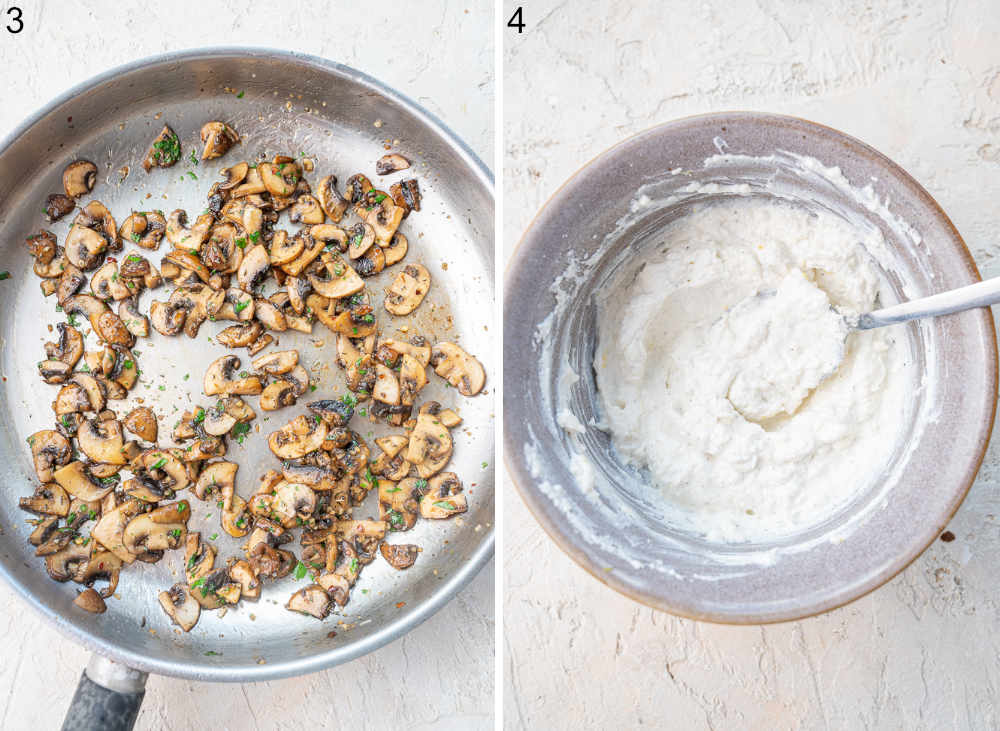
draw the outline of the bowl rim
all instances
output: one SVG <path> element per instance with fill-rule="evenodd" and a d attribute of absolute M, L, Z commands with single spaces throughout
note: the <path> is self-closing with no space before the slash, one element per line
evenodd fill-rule
<path fill-rule="evenodd" d="M 519 460 L 510 456 L 520 451 L 522 445 L 507 426 L 508 411 L 504 409 L 503 460 L 506 472 L 528 510 L 552 541 L 579 566 L 604 585 L 645 606 L 688 619 L 726 625 L 754 625 L 775 624 L 809 618 L 846 606 L 880 588 L 913 564 L 937 539 L 939 531 L 934 532 L 923 546 L 908 556 L 860 582 L 842 598 L 798 612 L 793 610 L 766 616 L 751 614 L 742 615 L 692 611 L 689 606 L 649 592 L 641 591 L 616 577 L 619 569 L 609 570 L 599 567 L 585 549 L 574 543 L 571 533 L 549 518 L 542 505 L 549 501 L 533 487 L 534 481 Z M 979 269 L 964 239 L 936 199 L 904 168 L 870 145 L 833 127 L 797 116 L 749 110 L 729 110 L 683 116 L 646 128 L 628 136 L 590 158 L 555 189 L 531 219 L 507 260 L 504 272 L 504 320 L 506 325 L 514 271 L 524 259 L 523 251 L 532 245 L 529 240 L 538 222 L 564 192 L 594 168 L 613 159 L 622 151 L 644 137 L 654 137 L 672 129 L 694 124 L 717 125 L 724 122 L 793 124 L 828 134 L 876 162 L 914 192 L 917 198 L 954 238 L 963 264 L 969 269 L 975 281 L 982 281 Z M 986 319 L 988 394 L 990 398 L 989 415 L 966 481 L 954 494 L 952 507 L 943 518 L 942 527 L 948 524 L 962 505 L 977 477 L 990 443 L 996 416 L 998 392 L 998 352 L 995 322 L 991 307 L 973 309 Z"/>

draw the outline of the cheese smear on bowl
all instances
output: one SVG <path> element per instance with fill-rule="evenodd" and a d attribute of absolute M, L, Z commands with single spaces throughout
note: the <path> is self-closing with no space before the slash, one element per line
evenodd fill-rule
<path fill-rule="evenodd" d="M 815 213 L 774 199 L 746 198 L 697 207 L 665 228 L 655 246 L 642 251 L 641 261 L 625 266 L 598 299 L 598 345 L 594 363 L 604 420 L 615 446 L 625 460 L 647 471 L 670 505 L 670 522 L 715 541 L 730 543 L 759 542 L 791 534 L 822 522 L 875 482 L 891 460 L 906 425 L 906 344 L 889 329 L 848 333 L 843 315 L 876 309 L 881 280 L 854 227 L 832 213 Z"/>

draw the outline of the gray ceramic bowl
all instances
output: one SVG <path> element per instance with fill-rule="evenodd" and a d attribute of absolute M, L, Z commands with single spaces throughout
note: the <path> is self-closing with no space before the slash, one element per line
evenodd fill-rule
<path fill-rule="evenodd" d="M 758 623 L 795 619 L 838 607 L 885 583 L 917 557 L 939 534 L 966 495 L 984 455 L 993 423 L 997 391 L 997 349 L 992 313 L 984 309 L 907 325 L 900 330 L 915 361 L 912 414 L 905 441 L 879 482 L 837 513 L 804 533 L 766 544 L 725 546 L 676 530 L 664 520 L 658 492 L 617 456 L 607 435 L 592 425 L 573 442 L 554 420 L 559 409 L 568 408 L 585 424 L 600 417 L 592 363 L 596 337 L 593 295 L 614 271 L 624 247 L 639 252 L 651 234 L 695 204 L 733 194 L 780 195 L 808 208 L 820 207 L 881 230 L 896 260 L 882 273 L 899 296 L 918 297 L 980 280 L 973 259 L 951 222 L 929 194 L 899 166 L 868 146 L 835 130 L 795 118 L 755 113 L 723 113 L 683 119 L 648 130 L 607 151 L 577 173 L 549 201 L 526 232 L 506 276 L 504 437 L 507 466 L 521 495 L 544 528 L 569 555 L 603 583 L 645 604 L 692 618 L 735 623 Z M 574 449 L 584 452 L 595 466 L 596 480 L 592 491 L 577 483 L 568 465 Z M 558 384 L 570 366 L 580 379 L 567 389 Z M 654 203 L 636 208 L 639 187 Z"/>

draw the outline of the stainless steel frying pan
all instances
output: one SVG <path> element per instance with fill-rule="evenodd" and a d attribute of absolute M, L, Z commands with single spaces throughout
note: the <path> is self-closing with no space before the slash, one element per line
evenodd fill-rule
<path fill-rule="evenodd" d="M 355 70 L 314 57 L 272 50 L 223 48 L 171 54 L 124 66 L 71 90 L 26 121 L 0 145 L 0 267 L 11 274 L 0 286 L 0 574 L 61 632 L 98 653 L 82 680 L 66 727 L 83 728 L 94 720 L 89 712 L 125 711 L 104 721 L 129 726 L 137 713 L 146 672 L 213 681 L 257 681 L 311 672 L 356 658 L 404 634 L 443 606 L 487 561 L 493 552 L 493 396 L 489 384 L 494 358 L 493 309 L 493 191 L 491 173 L 443 124 L 407 98 Z M 424 196 L 424 208 L 403 222 L 411 245 L 407 260 L 423 263 L 433 274 L 431 293 L 413 316 L 396 321 L 383 312 L 382 326 L 394 332 L 401 324 L 434 340 L 455 340 L 487 367 L 487 393 L 467 400 L 434 375 L 422 396 L 457 409 L 463 418 L 451 467 L 462 477 L 469 494 L 469 513 L 453 521 L 422 522 L 402 540 L 424 547 L 414 567 L 398 573 L 380 558 L 364 570 L 347 607 L 322 622 L 288 612 L 283 605 L 301 583 L 290 577 L 266 586 L 259 602 L 243 602 L 220 618 L 207 611 L 189 635 L 178 632 L 158 606 L 156 595 L 181 577 L 181 551 L 171 552 L 157 564 L 129 567 L 104 615 L 90 615 L 71 605 L 79 586 L 52 582 L 26 540 L 30 528 L 16 502 L 36 485 L 25 437 L 55 422 L 50 405 L 57 387 L 43 384 L 36 372 L 50 328 L 64 317 L 41 293 L 23 240 L 44 226 L 63 238 L 72 216 L 47 226 L 41 211 L 46 194 L 60 191 L 62 167 L 75 158 L 92 159 L 101 171 L 92 197 L 106 204 L 120 223 L 131 210 L 184 208 L 197 215 L 203 208 L 207 190 L 225 164 L 264 153 L 306 154 L 316 162 L 312 182 L 331 172 L 341 179 L 363 171 L 381 188 L 390 180 L 373 175 L 387 140 L 412 162 Z M 197 340 L 154 334 L 136 345 L 142 377 L 127 401 L 111 403 L 121 417 L 141 398 L 160 416 L 161 445 L 182 411 L 210 400 L 200 393 L 203 370 L 226 350 L 209 339 L 222 325 L 206 322 Z M 257 427 L 241 447 L 232 439 L 227 459 L 238 461 L 237 491 L 247 497 L 258 475 L 276 463 L 266 446 L 266 435 L 305 409 L 301 404 L 268 414 L 258 409 Z M 318 399 L 345 394 L 342 372 L 334 363 L 334 338 L 318 322 L 312 335 L 280 333 L 280 348 L 297 348 L 306 364 L 319 364 Z M 187 159 L 203 122 L 214 119 L 226 120 L 240 132 L 244 142 L 221 159 L 193 166 Z M 165 122 L 180 135 L 184 157 L 176 167 L 146 175 L 139 164 L 150 142 Z M 193 506 L 190 529 L 215 534 L 220 558 L 239 552 L 238 542 L 220 531 L 217 506 L 188 496 Z M 387 431 L 356 414 L 351 426 L 370 440 Z M 368 284 L 378 297 L 394 275 L 390 268 Z M 143 295 L 141 310 L 165 294 L 163 289 Z M 356 518 L 378 513 L 372 502 L 355 511 Z"/>

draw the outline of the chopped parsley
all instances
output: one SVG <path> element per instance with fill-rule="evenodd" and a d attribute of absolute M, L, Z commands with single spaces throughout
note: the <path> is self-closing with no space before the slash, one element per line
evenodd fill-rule
<path fill-rule="evenodd" d="M 131 234 L 131 238 L 133 242 L 138 243 L 141 241 L 141 236 L 137 233 L 132 232 L 134 233 Z"/>
<path fill-rule="evenodd" d="M 295 569 L 294 574 L 295 579 L 298 580 L 304 578 L 308 570 L 307 566 L 299 560 Z"/>
<path fill-rule="evenodd" d="M 241 91 L 235 96 L 239 99 L 241 99 L 244 97 L 245 93 L 245 91 Z"/>
<path fill-rule="evenodd" d="M 160 469 L 165 465 L 167 461 L 165 457 L 163 457 L 152 465 L 151 469 Z"/>
<path fill-rule="evenodd" d="M 451 511 L 456 509 L 455 504 L 449 501 L 434 501 L 433 505 L 440 508 Z"/>
<path fill-rule="evenodd" d="M 0 271 L 0 281 L 10 278 L 10 274 L 9 271 L 4 270 L 6 271 Z"/>
<path fill-rule="evenodd" d="M 241 312 L 249 306 L 249 300 L 242 302 L 237 302 L 234 307 L 234 310 L 237 314 Z"/>
<path fill-rule="evenodd" d="M 199 161 L 195 151 L 191 150 L 189 157 L 190 160 L 193 165 L 197 166 Z"/>
<path fill-rule="evenodd" d="M 205 419 L 206 415 L 206 411 L 202 408 L 199 406 L 192 422 L 196 425 L 202 423 Z"/>
<path fill-rule="evenodd" d="M 173 529 L 169 531 L 169 534 L 176 539 L 179 539 L 181 535 L 181 530 L 179 529 Z"/>
<path fill-rule="evenodd" d="M 232 428 L 231 432 L 232 436 L 236 438 L 239 444 L 243 444 L 247 434 L 250 430 L 250 423 L 238 423 Z"/>
<path fill-rule="evenodd" d="M 67 318 L 68 324 L 73 327 L 77 327 L 78 325 L 75 314 L 70 313 Z"/>
<path fill-rule="evenodd" d="M 154 142 L 153 146 L 157 151 L 154 155 L 154 159 L 167 165 L 171 165 L 177 162 L 180 158 L 181 152 L 179 140 L 176 134 L 171 131 L 164 139 Z"/>
<path fill-rule="evenodd" d="M 215 540 L 218 538 L 218 534 L 217 533 L 213 533 L 210 537 L 209 535 L 209 539 L 214 541 Z"/>
<path fill-rule="evenodd" d="M 234 240 L 234 242 L 240 249 L 244 249 L 247 244 L 247 239 L 243 237 L 239 237 Z"/>
<path fill-rule="evenodd" d="M 252 243 L 256 243 L 259 240 L 260 234 L 259 232 L 253 232 L 249 234 L 249 238 Z"/>

